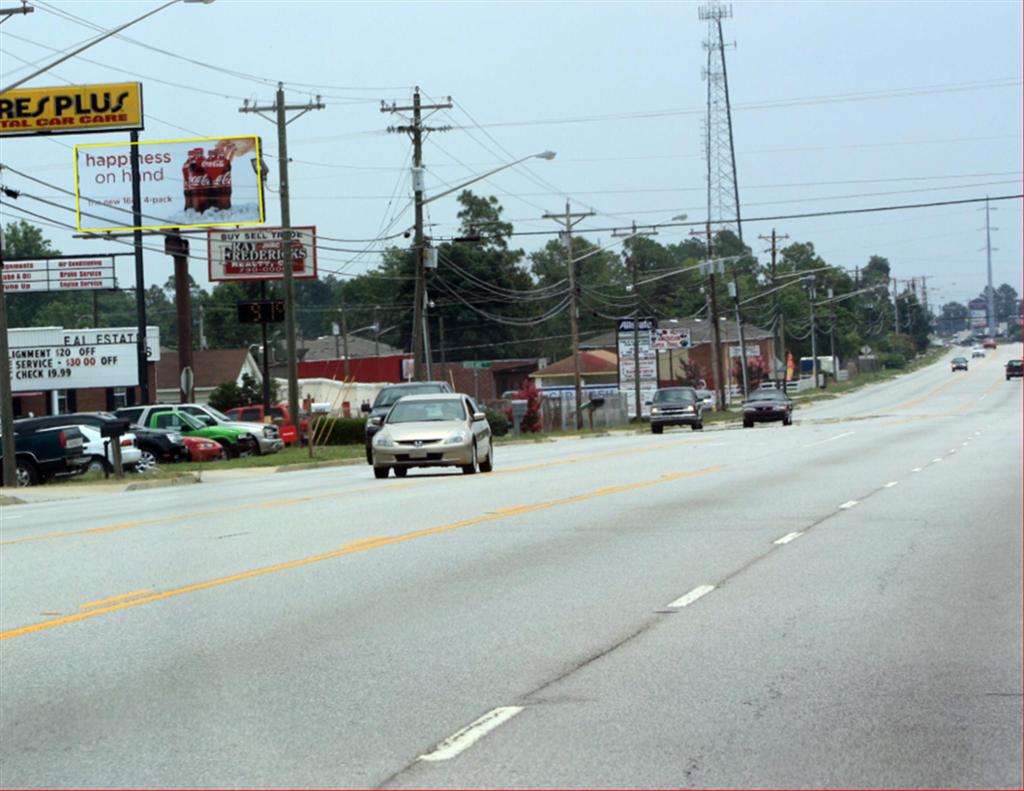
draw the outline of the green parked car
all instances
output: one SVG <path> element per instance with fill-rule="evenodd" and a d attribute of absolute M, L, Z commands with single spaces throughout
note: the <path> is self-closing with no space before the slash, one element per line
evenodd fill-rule
<path fill-rule="evenodd" d="M 146 427 L 177 431 L 186 436 L 201 437 L 217 441 L 223 446 L 228 456 L 234 458 L 251 455 L 258 452 L 257 439 L 248 430 L 217 425 L 206 425 L 186 413 L 174 409 L 149 413 Z"/>

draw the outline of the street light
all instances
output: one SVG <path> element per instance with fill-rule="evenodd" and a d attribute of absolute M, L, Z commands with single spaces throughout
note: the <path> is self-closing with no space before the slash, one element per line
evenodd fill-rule
<path fill-rule="evenodd" d="M 0 94 L 6 93 L 12 90 L 90 48 L 96 44 L 153 15 L 178 2 L 211 4 L 215 0 L 170 0 L 157 8 L 139 17 L 103 33 L 70 52 L 63 55 L 51 63 L 37 70 L 0 90 Z"/>
<path fill-rule="evenodd" d="M 424 331 L 425 304 L 426 300 L 424 254 L 426 245 L 423 232 L 422 207 L 429 203 L 463 189 L 472 184 L 533 158 L 552 160 L 556 155 L 555 151 L 545 150 L 496 167 L 465 182 L 430 197 L 423 197 L 422 178 L 422 168 L 413 167 L 413 180 L 416 199 L 415 250 L 415 291 L 413 317 L 412 346 L 415 380 L 423 380 L 424 362 L 427 356 L 427 337 Z"/>

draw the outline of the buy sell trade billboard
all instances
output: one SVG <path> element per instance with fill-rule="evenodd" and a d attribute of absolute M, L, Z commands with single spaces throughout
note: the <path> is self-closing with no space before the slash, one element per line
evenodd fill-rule
<path fill-rule="evenodd" d="M 278 280 L 283 279 L 283 228 L 260 228 L 235 230 L 212 230 L 208 232 L 209 270 L 208 276 L 210 281 L 245 281 Z M 292 268 L 294 278 L 315 278 L 317 274 L 316 243 L 316 229 L 312 226 L 291 228 Z"/>
<path fill-rule="evenodd" d="M 121 231 L 195 227 L 257 225 L 265 222 L 261 178 L 259 139 L 256 135 L 175 140 L 75 145 L 75 180 L 78 231 Z M 133 145 L 138 147 L 142 217 L 139 226 L 133 225 L 131 152 Z"/>
<path fill-rule="evenodd" d="M 44 134 L 90 133 L 142 129 L 144 125 L 141 83 L 122 83 L 18 89 L 0 95 L 0 138 Z"/>

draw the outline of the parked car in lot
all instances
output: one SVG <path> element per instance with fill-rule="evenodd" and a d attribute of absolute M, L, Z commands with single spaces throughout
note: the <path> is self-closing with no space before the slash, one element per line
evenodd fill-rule
<path fill-rule="evenodd" d="M 781 421 L 784 426 L 789 426 L 792 422 L 793 401 L 782 391 L 770 389 L 752 391 L 743 405 L 743 428 L 751 428 L 755 422 Z"/>
<path fill-rule="evenodd" d="M 661 434 L 666 426 L 681 425 L 689 425 L 692 430 L 703 429 L 702 413 L 704 405 L 693 387 L 669 387 L 656 390 L 650 403 L 650 425 L 652 434 Z"/>
<path fill-rule="evenodd" d="M 298 430 L 290 414 L 288 404 L 271 405 L 269 410 L 264 410 L 263 404 L 256 404 L 228 409 L 225 414 L 234 421 L 264 424 L 271 423 L 278 427 L 281 438 L 287 446 L 295 443 L 298 439 L 298 431 L 301 430 L 303 437 L 308 437 L 309 427 L 308 418 L 299 415 Z"/>
<path fill-rule="evenodd" d="M 206 425 L 218 425 L 245 430 L 252 434 L 256 438 L 260 455 L 278 452 L 284 448 L 285 444 L 281 437 L 280 430 L 276 424 L 259 421 L 239 421 L 208 405 L 195 403 L 183 403 L 175 406 L 179 410 L 185 412 Z"/>
<path fill-rule="evenodd" d="M 189 461 L 198 462 L 214 461 L 222 459 L 227 456 L 224 446 L 214 440 L 201 437 L 186 436 L 182 438 L 188 450 Z"/>
<path fill-rule="evenodd" d="M 468 395 L 441 394 L 407 395 L 398 400 L 387 414 L 373 440 L 372 461 L 375 477 L 385 479 L 393 468 L 397 477 L 404 477 L 411 467 L 459 466 L 464 474 L 492 471 L 494 453 L 490 428 L 485 415 Z"/>
<path fill-rule="evenodd" d="M 144 407 L 127 407 L 116 410 L 115 415 L 134 420 L 136 414 L 142 415 L 139 419 L 146 421 L 141 425 L 152 428 L 160 428 L 174 431 L 184 436 L 204 437 L 219 442 L 230 457 L 246 456 L 258 453 L 258 442 L 250 431 L 222 426 L 209 426 L 186 413 L 176 409 L 173 405 L 157 405 Z"/>
<path fill-rule="evenodd" d="M 963 371 L 968 371 L 968 361 L 965 357 L 959 356 L 953 358 L 951 362 L 951 370 L 954 372 L 962 370 Z"/>
<path fill-rule="evenodd" d="M 452 393 L 452 388 L 444 381 L 428 381 L 426 382 L 411 382 L 392 385 L 382 388 L 377 394 L 372 405 L 368 407 L 364 405 L 363 410 L 367 415 L 365 430 L 365 445 L 367 464 L 373 464 L 372 455 L 372 439 L 380 429 L 384 418 L 395 403 L 401 398 L 413 395 L 426 394 L 441 394 Z"/>
<path fill-rule="evenodd" d="M 32 425 L 22 421 L 14 421 L 14 439 L 9 443 L 6 437 L 0 436 L 0 460 L 12 445 L 16 463 L 16 482 L 19 487 L 29 486 L 47 482 L 58 475 L 74 474 L 82 471 L 90 460 L 85 451 L 85 439 L 79 428 L 72 426 L 53 427 Z"/>
<path fill-rule="evenodd" d="M 696 394 L 704 410 L 714 409 L 715 403 L 715 394 L 710 390 L 702 388 L 696 388 Z"/>
<path fill-rule="evenodd" d="M 104 437 L 99 429 L 79 423 L 78 427 L 85 439 L 85 448 L 89 458 L 85 471 L 109 474 L 115 470 L 113 443 L 117 442 L 121 448 L 121 456 L 122 468 L 127 471 L 134 471 L 141 461 L 142 453 L 136 445 L 136 439 L 134 434 L 130 432 L 125 433 L 116 438 L 112 437 Z"/>
<path fill-rule="evenodd" d="M 1020 359 L 1014 359 L 1008 361 L 1005 366 L 1005 375 L 1007 381 L 1012 378 L 1024 378 L 1024 362 Z"/>
<path fill-rule="evenodd" d="M 980 346 L 976 346 L 972 348 L 971 358 L 982 358 L 986 357 L 984 348 Z"/>

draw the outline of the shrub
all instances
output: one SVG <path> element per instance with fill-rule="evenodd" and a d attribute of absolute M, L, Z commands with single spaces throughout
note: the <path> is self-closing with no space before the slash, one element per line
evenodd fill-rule
<path fill-rule="evenodd" d="M 225 411 L 240 406 L 244 406 L 249 403 L 245 398 L 243 391 L 234 381 L 228 381 L 217 386 L 211 393 L 209 397 L 209 405 L 221 411 Z"/>
<path fill-rule="evenodd" d="M 316 442 L 323 445 L 344 445 L 363 444 L 365 440 L 365 418 L 340 418 L 324 416 L 317 416 L 311 420 L 310 431 Z"/>
<path fill-rule="evenodd" d="M 907 363 L 907 359 L 902 354 L 895 352 L 887 352 L 879 355 L 879 361 L 883 368 L 901 369 L 905 367 Z"/>
<path fill-rule="evenodd" d="M 509 421 L 502 412 L 489 408 L 485 408 L 485 413 L 493 436 L 504 436 L 508 434 L 509 428 Z"/>

